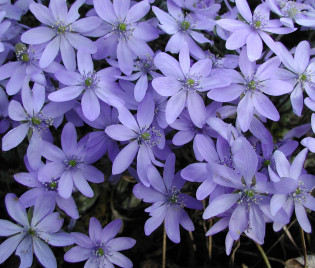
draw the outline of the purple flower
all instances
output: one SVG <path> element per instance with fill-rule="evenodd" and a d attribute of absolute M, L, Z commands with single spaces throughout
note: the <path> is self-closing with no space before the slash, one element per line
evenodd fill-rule
<path fill-rule="evenodd" d="M 157 77 L 152 81 L 152 85 L 158 94 L 171 97 L 166 106 L 166 120 L 168 124 L 173 123 L 186 106 L 192 120 L 197 127 L 202 127 L 205 121 L 206 114 L 204 102 L 199 93 L 217 87 L 221 87 L 228 84 L 226 81 L 213 85 L 211 78 L 207 78 L 211 71 L 212 63 L 210 59 L 203 59 L 190 66 L 190 58 L 188 44 L 182 46 L 179 56 L 179 62 L 174 59 L 174 58 L 163 52 L 160 53 L 155 57 L 154 62 L 156 66 L 164 75 L 164 77 Z"/>
<path fill-rule="evenodd" d="M 315 199 L 311 193 L 315 186 L 315 176 L 303 173 L 303 168 L 306 156 L 307 156 L 308 151 L 305 147 L 295 158 L 291 165 L 285 156 L 281 151 L 275 151 L 274 156 L 278 175 L 272 173 L 273 180 L 276 181 L 274 185 L 275 193 L 271 199 L 270 206 L 271 213 L 274 217 L 280 209 L 283 208 L 290 219 L 294 209 L 297 220 L 304 231 L 310 233 L 311 231 L 311 225 L 307 217 L 306 208 L 315 211 Z M 287 193 L 277 193 L 280 189 L 276 183 L 284 182 L 287 185 L 284 187 L 288 189 Z M 283 192 L 283 185 L 282 190 Z"/>
<path fill-rule="evenodd" d="M 185 15 L 182 10 L 171 1 L 167 1 L 168 9 L 169 13 L 167 13 L 158 8 L 154 6 L 151 8 L 160 22 L 159 26 L 166 34 L 172 35 L 167 44 L 164 51 L 169 51 L 172 53 L 178 53 L 183 47 L 186 42 L 193 57 L 200 59 L 204 58 L 204 54 L 201 48 L 197 45 L 195 41 L 199 43 L 210 43 L 212 42 L 201 33 L 195 30 L 209 30 L 211 27 L 211 22 L 207 19 L 203 18 L 199 18 L 193 17 L 189 15 Z"/>
<path fill-rule="evenodd" d="M 128 80 L 132 81 L 137 80 L 134 90 L 134 97 L 137 102 L 138 102 L 142 101 L 145 96 L 146 93 L 149 85 L 149 79 L 148 75 L 154 78 L 159 76 L 161 75 L 156 72 L 156 68 L 154 65 L 153 59 L 155 54 L 146 55 L 146 56 L 138 59 L 135 64 L 135 71 L 137 72 L 128 76 L 124 76 L 118 77 L 121 79 Z"/>
<path fill-rule="evenodd" d="M 294 21 L 298 24 L 303 26 L 310 27 L 314 27 L 315 25 L 315 21 L 314 17 L 310 16 L 307 15 L 309 15 L 307 11 L 311 11 L 311 6 L 307 4 L 303 3 L 296 2 L 291 0 L 267 0 L 266 2 L 269 6 L 271 10 L 279 16 L 281 17 L 280 20 L 282 24 L 290 28 L 294 28 Z"/>
<path fill-rule="evenodd" d="M 60 196 L 58 192 L 58 186 L 59 178 L 53 178 L 48 182 L 40 182 L 38 179 L 38 170 L 33 170 L 29 165 L 26 157 L 25 160 L 25 164 L 30 173 L 23 172 L 14 175 L 14 179 L 21 184 L 31 188 L 20 196 L 19 200 L 25 208 L 27 208 L 35 205 L 37 199 L 44 197 L 48 191 L 51 196 L 50 201 L 55 204 L 69 216 L 75 219 L 79 218 L 77 207 L 74 200 L 72 196 L 70 198 L 66 199 Z M 40 167 L 44 166 L 42 164 Z"/>
<path fill-rule="evenodd" d="M 136 155 L 137 155 L 137 172 L 140 179 L 144 184 L 148 186 L 150 185 L 147 178 L 146 171 L 146 166 L 152 163 L 156 165 L 163 166 L 163 164 L 156 160 L 154 155 L 153 148 L 157 146 L 159 149 L 163 149 L 165 144 L 165 138 L 163 130 L 156 125 L 152 124 L 154 117 L 154 103 L 153 98 L 148 95 L 139 104 L 137 116 L 137 121 L 130 112 L 130 111 L 123 107 L 119 108 L 119 120 L 123 123 L 109 126 L 104 130 L 106 134 L 113 139 L 120 141 L 130 141 L 119 153 L 116 157 L 113 163 L 112 172 L 115 175 L 123 172 L 130 166 Z"/>
<path fill-rule="evenodd" d="M 72 108 L 72 105 L 68 103 L 61 104 L 56 105 L 52 103 L 48 104 L 43 107 L 45 99 L 45 89 L 42 85 L 35 83 L 32 90 L 29 88 L 29 81 L 25 78 L 21 94 L 23 106 L 17 101 L 13 100 L 9 103 L 8 112 L 10 118 L 21 123 L 16 127 L 8 132 L 2 139 L 2 150 L 7 151 L 19 145 L 24 139 L 29 132 L 30 143 L 27 150 L 27 154 L 28 160 L 33 168 L 37 168 L 40 164 L 40 160 L 41 156 L 40 153 L 42 141 L 51 139 L 51 135 L 49 131 L 49 127 L 52 126 L 55 118 L 61 116 L 65 112 Z"/>
<path fill-rule="evenodd" d="M 58 182 L 58 192 L 60 196 L 66 199 L 70 197 L 74 186 L 84 195 L 91 198 L 94 194 L 92 189 L 86 180 L 96 183 L 100 183 L 104 181 L 104 177 L 103 173 L 90 164 L 89 153 L 86 149 L 86 145 L 87 139 L 82 139 L 77 144 L 77 134 L 74 125 L 71 123 L 67 123 L 64 127 L 61 136 L 61 142 L 62 150 L 49 142 L 43 141 L 42 155 L 51 162 L 47 162 L 44 166 L 39 169 L 38 177 L 41 182 L 50 183 L 52 178 L 60 178 Z"/>
<path fill-rule="evenodd" d="M 238 239 L 244 230 L 246 235 L 261 245 L 264 241 L 265 231 L 265 217 L 271 217 L 270 213 L 267 208 L 270 198 L 265 196 L 266 182 L 266 178 L 261 174 L 257 173 L 258 158 L 249 142 L 244 138 L 240 137 L 233 142 L 231 147 L 233 156 L 233 161 L 236 171 L 224 165 L 220 165 L 210 162 L 209 165 L 211 171 L 216 174 L 214 177 L 214 182 L 223 186 L 236 189 L 231 193 L 218 195 L 215 199 L 211 200 L 203 215 L 205 220 L 223 213 L 232 208 L 233 210 L 229 223 L 229 232 L 234 241 Z"/>
<path fill-rule="evenodd" d="M 246 48 L 244 48 L 240 54 L 239 65 L 243 76 L 238 73 L 233 74 L 233 79 L 237 84 L 233 83 L 229 86 L 222 88 L 213 89 L 208 93 L 208 97 L 219 102 L 230 101 L 235 100 L 237 97 L 242 96 L 237 108 L 237 119 L 243 132 L 249 129 L 254 114 L 262 115 L 263 116 L 274 121 L 279 121 L 280 116 L 276 108 L 269 98 L 264 95 L 264 93 L 274 96 L 282 95 L 292 91 L 292 87 L 290 83 L 276 78 L 275 73 L 278 69 L 280 62 L 277 56 L 260 65 L 256 71 L 256 62 L 250 62 L 246 55 Z"/>
<path fill-rule="evenodd" d="M 55 73 L 56 79 L 67 86 L 49 94 L 48 98 L 52 101 L 57 102 L 65 102 L 77 98 L 82 93 L 83 93 L 81 102 L 83 114 L 88 120 L 93 121 L 100 115 L 100 99 L 106 103 L 114 106 L 121 105 L 122 102 L 114 93 L 118 86 L 115 82 L 116 78 L 121 72 L 118 68 L 111 67 L 103 69 L 98 72 L 94 71 L 93 63 L 91 55 L 81 50 L 78 50 L 77 57 L 79 73 L 73 71 L 61 70 Z"/>
<path fill-rule="evenodd" d="M 90 53 L 96 53 L 96 48 L 92 41 L 83 36 L 86 32 L 90 31 L 98 27 L 101 21 L 95 16 L 88 17 L 78 20 L 79 16 L 78 9 L 84 4 L 84 0 L 77 0 L 68 11 L 67 5 L 64 0 L 52 0 L 49 4 L 49 8 L 43 5 L 34 2 L 30 4 L 30 9 L 37 19 L 45 25 L 31 29 L 21 35 L 21 39 L 23 43 L 30 44 L 40 44 L 47 43 L 39 62 L 40 67 L 44 68 L 51 64 L 58 54 L 59 50 L 60 50 L 63 63 L 68 70 L 75 70 L 76 66 L 75 55 L 75 49 L 83 48 L 88 49 Z"/>
<path fill-rule="evenodd" d="M 229 19 L 222 19 L 217 22 L 218 25 L 224 29 L 232 32 L 226 43 L 226 49 L 233 50 L 240 48 L 246 44 L 247 46 L 247 55 L 250 61 L 255 61 L 260 58 L 263 50 L 263 46 L 262 39 L 272 51 L 275 51 L 274 41 L 272 39 L 267 33 L 285 34 L 293 32 L 295 29 L 284 28 L 279 20 L 269 20 L 270 11 L 266 3 L 263 3 L 255 8 L 253 15 L 246 0 L 236 0 L 235 2 L 238 10 L 246 22 Z"/>
<path fill-rule="evenodd" d="M 130 0 L 113 0 L 113 4 L 110 0 L 94 0 L 94 8 L 99 17 L 107 23 L 109 27 L 108 33 L 103 37 L 99 38 L 96 42 L 98 50 L 94 58 L 100 59 L 109 56 L 113 57 L 117 56 L 119 66 L 123 73 L 130 75 L 133 69 L 134 62 L 133 61 L 137 56 L 143 58 L 147 55 L 153 54 L 152 49 L 148 46 L 146 42 L 156 39 L 158 35 L 158 31 L 147 22 L 137 22 L 140 20 L 149 12 L 150 8 L 149 1 L 145 0 L 139 2 L 130 7 Z"/>
<path fill-rule="evenodd" d="M 89 229 L 89 237 L 83 234 L 75 232 L 71 233 L 77 245 L 69 250 L 64 256 L 65 261 L 73 263 L 79 262 L 87 260 L 84 267 L 94 268 L 107 267 L 114 267 L 114 264 L 120 267 L 129 268 L 133 267 L 133 265 L 129 258 L 120 253 L 119 251 L 132 248 L 136 242 L 134 239 L 127 237 L 121 237 L 115 238 L 121 228 L 122 222 L 120 219 L 116 219 L 103 228 L 100 223 L 96 218 L 92 217 L 90 220 Z"/>
<path fill-rule="evenodd" d="M 284 65 L 288 70 L 281 70 L 279 73 L 280 78 L 286 79 L 293 85 L 294 89 L 290 96 L 293 111 L 296 115 L 301 116 L 302 111 L 303 107 L 303 91 L 305 91 L 313 102 L 315 99 L 315 62 L 310 61 L 310 57 L 311 53 L 310 45 L 307 41 L 303 41 L 298 44 L 295 51 L 294 59 L 291 54 L 282 43 L 277 42 L 276 45 L 277 49 L 276 53 Z"/>
<path fill-rule="evenodd" d="M 11 236 L 0 245 L 0 263 L 2 263 L 15 251 L 21 260 L 20 267 L 31 267 L 33 260 L 33 252 L 41 264 L 45 267 L 57 268 L 57 263 L 52 251 L 47 244 L 55 246 L 67 246 L 73 244 L 74 240 L 69 234 L 59 231 L 63 224 L 63 220 L 58 212 L 53 212 L 55 205 L 52 201 L 52 195 L 48 192 L 44 198 L 39 198 L 36 202 L 34 208 L 33 217 L 29 220 L 25 209 L 15 194 L 9 193 L 5 196 L 5 201 L 8 213 L 18 224 L 15 224 L 6 220 L 0 220 L 0 236 Z"/>
<path fill-rule="evenodd" d="M 25 79 L 29 76 L 31 80 L 40 84 L 45 85 L 46 83 L 46 79 L 44 74 L 42 70 L 38 65 L 38 61 L 40 57 L 39 53 L 40 49 L 36 46 L 29 46 L 27 49 L 27 46 L 21 43 L 15 44 L 15 50 L 17 61 L 9 62 L 0 67 L 0 80 L 9 78 L 8 82 L 6 85 L 6 92 L 10 95 L 14 95 L 19 92 L 22 86 Z"/>
<path fill-rule="evenodd" d="M 179 225 L 189 231 L 193 231 L 194 227 L 193 223 L 184 209 L 184 207 L 195 209 L 202 209 L 202 204 L 195 199 L 181 192 L 181 189 L 185 182 L 181 177 L 179 173 L 174 176 L 175 166 L 175 154 L 171 154 L 167 157 L 162 178 L 156 168 L 151 165 L 147 166 L 147 176 L 151 185 L 149 188 L 140 183 L 134 186 L 133 192 L 136 197 L 148 203 L 154 203 L 144 211 L 149 212 L 150 218 L 146 221 L 144 229 L 147 236 L 149 235 L 162 224 L 163 220 L 165 223 L 165 229 L 169 239 L 176 243 L 180 243 L 180 232 Z"/>

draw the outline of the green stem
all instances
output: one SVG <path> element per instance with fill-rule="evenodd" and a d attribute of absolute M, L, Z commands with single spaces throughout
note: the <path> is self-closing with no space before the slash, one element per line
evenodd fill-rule
<path fill-rule="evenodd" d="M 255 243 L 263 258 L 265 262 L 267 268 L 271 268 L 270 262 L 269 262 L 268 258 L 263 249 L 259 244 L 255 242 Z"/>

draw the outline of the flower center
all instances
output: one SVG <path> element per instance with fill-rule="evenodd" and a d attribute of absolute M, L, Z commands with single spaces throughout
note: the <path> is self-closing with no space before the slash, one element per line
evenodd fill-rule
<path fill-rule="evenodd" d="M 183 31 L 187 31 L 189 29 L 190 25 L 191 24 L 187 21 L 185 20 L 181 22 L 181 28 Z"/>
<path fill-rule="evenodd" d="M 153 126 L 147 129 L 145 127 L 142 131 L 141 129 L 138 139 L 138 143 L 140 146 L 144 144 L 148 145 L 149 147 L 153 147 L 161 142 L 161 138 L 163 137 L 163 134 L 157 129 Z"/>
<path fill-rule="evenodd" d="M 182 80 L 183 85 L 183 89 L 185 90 L 192 91 L 197 91 L 203 88 L 200 86 L 200 82 L 202 78 L 202 76 L 200 76 L 193 74 L 195 75 L 187 76 L 186 78 L 183 82 Z"/>
<path fill-rule="evenodd" d="M 295 1 L 279 0 L 278 1 L 278 3 L 280 7 L 281 11 L 282 12 L 284 16 L 288 17 L 293 18 L 298 15 L 302 13 L 301 12 L 305 7 L 306 6 L 300 3 L 296 3 Z"/>
<path fill-rule="evenodd" d="M 102 249 L 101 247 L 97 249 L 96 254 L 96 255 L 101 256 L 105 255 L 104 254 L 104 252 L 103 247 Z"/>
<path fill-rule="evenodd" d="M 31 121 L 33 125 L 37 125 L 37 126 L 41 124 L 42 121 L 41 121 L 39 117 L 35 117 L 35 116 L 31 118 Z"/>
<path fill-rule="evenodd" d="M 246 85 L 246 89 L 244 93 L 245 93 L 249 90 L 252 91 L 259 90 L 262 86 L 261 82 L 254 76 L 250 77 L 249 77 L 244 80 L 246 80 L 245 87 Z"/>
<path fill-rule="evenodd" d="M 80 164 L 84 163 L 83 162 L 79 157 L 75 155 L 72 155 L 68 157 L 64 162 L 65 166 L 66 164 L 66 169 L 71 170 L 75 170 L 79 168 Z"/>
<path fill-rule="evenodd" d="M 75 167 L 77 164 L 76 160 L 73 159 L 68 161 L 68 165 L 72 167 Z"/>
<path fill-rule="evenodd" d="M 306 83 L 312 82 L 312 76 L 310 72 L 305 71 L 305 72 L 300 75 L 299 76 L 297 80 L 297 82 L 303 83 L 307 82 Z"/>
<path fill-rule="evenodd" d="M 121 31 L 126 31 L 127 28 L 125 23 L 121 23 L 119 24 L 118 25 L 118 29 Z"/>
<path fill-rule="evenodd" d="M 311 190 L 306 187 L 305 186 L 303 181 L 299 181 L 299 185 L 293 193 L 289 195 L 293 200 L 295 204 L 302 204 L 306 202 L 306 199 L 309 195 L 310 197 Z"/>
<path fill-rule="evenodd" d="M 121 38 L 127 40 L 132 36 L 135 29 L 135 28 L 132 27 L 132 23 L 127 23 L 120 20 L 118 21 L 117 21 L 113 24 L 112 31 L 118 34 L 120 39 Z"/>
<path fill-rule="evenodd" d="M 93 80 L 91 78 L 87 78 L 85 81 L 85 85 L 86 87 L 90 87 L 93 83 Z"/>
<path fill-rule="evenodd" d="M 40 112 L 32 116 L 29 116 L 28 120 L 30 127 L 33 131 L 36 130 L 40 133 L 45 132 L 53 123 L 53 119 L 44 115 L 42 112 Z"/>
<path fill-rule="evenodd" d="M 188 79 L 187 82 L 189 86 L 191 86 L 195 84 L 195 81 L 192 79 Z"/>
<path fill-rule="evenodd" d="M 145 132 L 146 133 L 143 133 L 140 135 L 142 139 L 146 141 L 151 139 L 151 137 L 149 133 Z"/>
<path fill-rule="evenodd" d="M 176 186 L 174 186 L 169 190 L 167 191 L 166 200 L 167 206 L 178 207 L 184 207 L 185 205 L 183 197 L 180 196 L 180 190 L 178 190 Z"/>
<path fill-rule="evenodd" d="M 86 74 L 83 74 L 81 78 L 82 80 L 82 84 L 85 88 L 86 89 L 93 89 L 97 87 L 100 79 L 99 78 L 95 72 L 90 72 Z"/>
<path fill-rule="evenodd" d="M 19 43 L 15 45 L 15 50 L 17 58 L 17 59 L 22 61 L 26 63 L 30 61 L 31 59 L 31 54 L 30 56 L 31 51 L 28 50 L 25 44 Z"/>
<path fill-rule="evenodd" d="M 155 69 L 154 62 L 153 64 L 153 59 L 150 55 L 146 55 L 146 57 L 145 58 L 141 58 L 136 62 L 135 66 L 141 71 L 148 73 L 154 69 Z"/>
<path fill-rule="evenodd" d="M 238 202 L 238 204 L 243 204 L 247 206 L 249 206 L 253 204 L 258 204 L 257 193 L 253 188 L 245 188 L 245 189 L 239 192 L 240 198 Z"/>
<path fill-rule="evenodd" d="M 30 236 L 35 236 L 36 235 L 36 231 L 32 228 L 29 228 L 27 232 Z"/>
<path fill-rule="evenodd" d="M 51 27 L 57 32 L 55 33 L 59 35 L 63 35 L 67 32 L 71 32 L 71 27 L 70 25 L 66 25 L 63 21 L 59 20 Z"/>
<path fill-rule="evenodd" d="M 56 179 L 54 179 L 49 182 L 47 182 L 43 183 L 43 185 L 46 189 L 48 191 L 55 191 L 55 193 L 58 189 L 58 180 Z"/>
<path fill-rule="evenodd" d="M 268 22 L 268 19 L 264 17 L 258 12 L 254 12 L 253 16 L 252 21 L 250 24 L 253 28 L 257 30 L 261 29 L 266 26 L 267 26 Z"/>

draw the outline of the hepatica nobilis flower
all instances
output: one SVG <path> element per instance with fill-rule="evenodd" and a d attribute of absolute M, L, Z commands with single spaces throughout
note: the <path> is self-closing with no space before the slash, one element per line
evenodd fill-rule
<path fill-rule="evenodd" d="M 49 8 L 43 5 L 34 2 L 30 4 L 30 10 L 39 21 L 45 25 L 31 29 L 22 34 L 21 39 L 23 43 L 30 44 L 42 44 L 47 43 L 39 62 L 40 67 L 44 68 L 51 64 L 58 54 L 59 50 L 60 50 L 63 63 L 68 70 L 75 70 L 76 66 L 75 55 L 75 49 L 83 48 L 88 49 L 91 54 L 96 52 L 96 48 L 91 40 L 84 36 L 84 34 L 98 27 L 101 21 L 95 16 L 88 17 L 78 20 L 79 16 L 78 9 L 84 4 L 84 0 L 77 0 L 68 11 L 67 3 L 63 0 L 52 0 L 49 4 Z"/>
<path fill-rule="evenodd" d="M 280 16 L 280 20 L 282 24 L 290 28 L 294 28 L 294 21 L 298 24 L 303 26 L 310 27 L 314 27 L 315 25 L 315 20 L 313 16 L 308 16 L 307 10 L 308 11 L 312 10 L 311 6 L 305 3 L 289 0 L 267 0 L 266 2 L 269 6 L 271 10 L 279 16 Z"/>
<path fill-rule="evenodd" d="M 62 115 L 67 109 L 71 109 L 71 105 L 65 102 L 65 105 L 52 107 L 50 103 L 43 107 L 45 99 L 45 87 L 35 82 L 32 91 L 29 86 L 29 81 L 25 78 L 22 90 L 22 106 L 20 102 L 13 100 L 9 103 L 8 111 L 9 117 L 13 120 L 21 123 L 16 127 L 9 131 L 2 139 L 2 150 L 7 151 L 19 145 L 28 134 L 30 141 L 27 151 L 27 156 L 31 166 L 35 168 L 39 166 L 41 157 L 40 153 L 42 141 L 50 137 L 49 127 L 52 125 L 55 118 Z"/>
<path fill-rule="evenodd" d="M 204 54 L 201 48 L 197 45 L 195 41 L 199 43 L 210 43 L 212 42 L 201 33 L 197 30 L 208 30 L 212 27 L 212 23 L 207 19 L 203 18 L 193 17 L 188 14 L 185 15 L 181 8 L 177 6 L 171 1 L 167 1 L 167 3 L 169 14 L 160 9 L 154 6 L 152 8 L 153 11 L 160 23 L 159 26 L 163 31 L 171 36 L 165 48 L 165 51 L 169 51 L 172 53 L 178 53 L 183 47 L 185 43 L 188 43 L 192 56 L 198 59 L 204 58 Z"/>
<path fill-rule="evenodd" d="M 185 182 L 178 173 L 174 176 L 175 168 L 175 154 L 170 154 L 166 160 L 163 175 L 163 179 L 157 169 L 150 164 L 147 168 L 147 176 L 151 186 L 147 187 L 140 183 L 134 186 L 133 192 L 136 197 L 148 203 L 154 203 L 144 211 L 149 213 L 150 217 L 146 222 L 144 227 L 145 233 L 148 236 L 161 225 L 164 221 L 166 233 L 170 240 L 176 243 L 180 243 L 180 230 L 179 225 L 189 231 L 193 231 L 194 227 L 193 223 L 184 209 L 185 207 L 195 209 L 201 209 L 202 205 L 200 202 L 186 194 L 181 192 L 182 187 L 184 186 Z"/>
<path fill-rule="evenodd" d="M 264 93 L 273 96 L 277 96 L 285 94 L 292 91 L 293 87 L 290 83 L 276 78 L 275 74 L 279 67 L 281 61 L 276 57 L 272 58 L 261 65 L 256 69 L 256 62 L 250 62 L 246 55 L 246 48 L 244 48 L 241 53 L 239 59 L 239 64 L 242 74 L 235 73 L 234 80 L 237 84 L 233 83 L 229 86 L 221 88 L 212 89 L 208 94 L 208 98 L 221 102 L 226 102 L 234 100 L 240 96 L 241 98 L 237 108 L 237 119 L 243 132 L 249 129 L 254 114 L 258 114 L 277 122 L 280 118 L 279 113 L 272 102 Z"/>
<path fill-rule="evenodd" d="M 155 159 L 153 150 L 157 147 L 163 150 L 165 143 L 164 131 L 156 125 L 152 124 L 154 117 L 154 109 L 155 107 L 153 98 L 148 95 L 139 104 L 136 118 L 131 114 L 129 110 L 124 107 L 119 108 L 119 119 L 122 124 L 109 125 L 105 130 L 105 133 L 114 140 L 123 141 L 130 141 L 119 153 L 116 157 L 113 163 L 112 171 L 113 175 L 121 173 L 127 169 L 131 164 L 137 154 L 137 172 L 140 179 L 144 184 L 148 186 L 150 185 L 146 174 L 146 167 L 153 162 L 156 165 L 160 166 L 163 164 Z"/>
<path fill-rule="evenodd" d="M 252 13 L 246 0 L 236 0 L 235 2 L 239 12 L 245 21 L 234 20 L 230 19 L 222 19 L 217 22 L 218 25 L 224 29 L 232 32 L 231 36 L 227 39 L 226 48 L 230 50 L 234 50 L 240 48 L 246 44 L 247 46 L 247 55 L 250 61 L 255 61 L 260 58 L 263 50 L 263 40 L 272 51 L 275 51 L 274 42 L 270 36 L 266 33 L 286 34 L 292 32 L 296 29 L 284 28 L 279 20 L 269 20 L 270 11 L 266 3 L 259 5 Z"/>
<path fill-rule="evenodd" d="M 89 229 L 89 236 L 75 232 L 71 233 L 77 245 L 69 250 L 64 256 L 65 261 L 73 263 L 79 262 L 87 260 L 84 267 L 91 268 L 114 267 L 114 264 L 120 267 L 127 268 L 133 267 L 133 265 L 129 258 L 120 253 L 119 251 L 130 249 L 134 246 L 136 242 L 134 239 L 127 237 L 121 237 L 115 238 L 121 228 L 122 221 L 119 219 L 114 220 L 107 225 L 103 229 L 100 223 L 96 218 L 92 217 L 90 220 Z"/>
<path fill-rule="evenodd" d="M 294 210 L 298 222 L 305 232 L 310 233 L 312 228 L 307 216 L 306 208 L 315 211 L 315 199 L 311 193 L 315 186 L 315 176 L 303 172 L 303 167 L 308 151 L 307 149 L 303 149 L 295 158 L 291 165 L 285 156 L 281 151 L 277 150 L 274 154 L 277 172 L 277 174 L 272 174 L 275 182 L 275 192 L 271 199 L 270 206 L 271 213 L 274 217 L 280 209 L 284 208 L 284 209 L 287 214 L 289 220 Z M 277 187 L 277 183 L 284 182 L 288 189 L 287 193 L 279 193 L 280 187 Z M 292 188 L 290 192 L 290 188 Z"/>
<path fill-rule="evenodd" d="M 45 84 L 46 80 L 42 70 L 38 65 L 38 63 L 40 56 L 38 50 L 35 46 L 31 46 L 27 47 L 24 43 L 19 43 L 15 45 L 15 50 L 17 61 L 8 62 L 0 67 L 0 80 L 10 78 L 6 86 L 6 92 L 10 95 L 15 95 L 21 88 L 23 84 L 24 79 L 29 75 L 31 80 L 40 84 Z"/>
<path fill-rule="evenodd" d="M 146 42 L 154 40 L 158 35 L 158 31 L 146 22 L 137 22 L 140 20 L 149 12 L 150 8 L 149 1 L 145 0 L 139 2 L 130 7 L 130 0 L 113 0 L 113 4 L 110 0 L 94 0 L 94 8 L 99 17 L 112 27 L 107 34 L 96 41 L 98 51 L 95 56 L 95 58 L 100 59 L 109 56 L 117 55 L 118 63 L 121 70 L 127 75 L 131 74 L 133 68 L 134 60 L 137 56 L 142 57 L 152 53 L 152 49 L 148 46 Z"/>
<path fill-rule="evenodd" d="M 168 100 L 165 111 L 167 124 L 173 123 L 186 106 L 192 120 L 196 126 L 201 127 L 205 120 L 206 115 L 204 102 L 199 93 L 208 90 L 212 88 L 224 86 L 227 82 L 222 80 L 222 83 L 213 84 L 212 79 L 207 77 L 210 74 L 212 66 L 212 61 L 208 59 L 199 60 L 190 67 L 190 59 L 188 46 L 187 44 L 182 47 L 179 56 L 179 62 L 169 55 L 163 52 L 158 53 L 154 60 L 155 66 L 162 72 L 164 76 L 155 78 L 152 82 L 152 86 L 159 95 L 172 97 Z"/>
<path fill-rule="evenodd" d="M 77 55 L 79 74 L 78 72 L 63 70 L 56 72 L 55 76 L 61 83 L 67 86 L 49 94 L 48 98 L 52 101 L 59 102 L 63 102 L 77 98 L 82 92 L 83 94 L 81 102 L 83 114 L 88 120 L 93 121 L 100 115 L 100 99 L 106 103 L 115 106 L 119 105 L 124 102 L 117 97 L 113 93 L 118 86 L 115 82 L 117 76 L 122 72 L 117 68 L 111 67 L 103 69 L 97 72 L 94 71 L 93 63 L 91 55 L 79 49 Z"/>
<path fill-rule="evenodd" d="M 74 243 L 74 239 L 68 234 L 63 232 L 59 232 L 63 224 L 63 220 L 60 216 L 59 212 L 53 212 L 55 205 L 51 200 L 52 196 L 48 193 L 44 198 L 39 198 L 35 204 L 33 214 L 31 219 L 28 218 L 28 215 L 24 207 L 15 194 L 8 193 L 5 198 L 6 207 L 9 215 L 17 222 L 17 225 L 7 220 L 0 220 L 0 236 L 9 236 L 9 238 L 0 245 L 0 263 L 2 263 L 15 251 L 21 260 L 20 267 L 31 267 L 33 262 L 33 256 L 34 252 L 39 261 L 44 267 L 57 268 L 57 263 L 54 254 L 47 244 L 61 247 L 70 245 Z"/>
<path fill-rule="evenodd" d="M 133 81 L 137 80 L 134 90 L 134 97 L 137 102 L 139 102 L 143 100 L 147 91 L 149 82 L 150 76 L 154 78 L 159 76 L 160 75 L 156 72 L 156 68 L 154 64 L 154 54 L 152 53 L 150 54 L 149 54 L 144 57 L 140 57 L 136 60 L 135 65 L 135 70 L 136 72 L 128 76 L 123 76 L 119 77 L 120 79 Z"/>
<path fill-rule="evenodd" d="M 303 91 L 305 91 L 312 100 L 315 101 L 315 62 L 312 62 L 310 58 L 311 54 L 311 50 L 310 45 L 307 41 L 301 41 L 297 46 L 295 51 L 294 58 L 291 54 L 287 49 L 282 43 L 276 43 L 277 50 L 277 54 L 280 59 L 287 70 L 282 70 L 279 73 L 279 77 L 287 80 L 293 84 L 294 88 L 290 96 L 293 111 L 296 115 L 301 116 L 303 108 Z"/>
<path fill-rule="evenodd" d="M 42 182 L 38 180 L 38 170 L 33 170 L 29 165 L 28 161 L 25 161 L 25 165 L 29 171 L 29 173 L 24 172 L 15 174 L 14 179 L 21 184 L 30 188 L 30 189 L 25 192 L 21 195 L 19 199 L 23 206 L 27 208 L 35 205 L 37 199 L 44 197 L 48 192 L 51 196 L 50 201 L 55 204 L 69 216 L 75 219 L 79 219 L 79 214 L 74 200 L 72 196 L 66 199 L 60 196 L 58 192 L 58 186 L 59 178 L 53 178 L 48 182 Z"/>
<path fill-rule="evenodd" d="M 38 170 L 38 179 L 42 182 L 51 182 L 51 178 L 60 178 L 58 182 L 58 192 L 61 197 L 68 198 L 71 196 L 74 186 L 84 195 L 91 198 L 94 194 L 92 189 L 87 181 L 95 183 L 100 183 L 104 181 L 104 177 L 103 173 L 90 164 L 89 153 L 85 146 L 87 141 L 86 139 L 81 139 L 77 144 L 77 136 L 75 128 L 72 123 L 67 123 L 64 127 L 61 136 L 61 143 L 62 149 L 48 142 L 43 141 L 42 155 L 48 160 L 46 164 Z"/>
<path fill-rule="evenodd" d="M 265 217 L 271 213 L 265 209 L 269 204 L 270 199 L 265 192 L 267 182 L 262 179 L 258 180 L 257 165 L 258 167 L 258 158 L 250 143 L 245 138 L 241 137 L 232 143 L 231 147 L 235 171 L 224 165 L 219 165 L 209 161 L 210 170 L 215 174 L 214 182 L 220 185 L 236 189 L 233 193 L 222 194 L 213 199 L 204 212 L 203 218 L 208 219 L 223 213 L 232 208 L 233 210 L 229 223 L 229 232 L 233 240 L 237 240 L 243 232 L 259 244 L 263 244 L 265 233 Z"/>

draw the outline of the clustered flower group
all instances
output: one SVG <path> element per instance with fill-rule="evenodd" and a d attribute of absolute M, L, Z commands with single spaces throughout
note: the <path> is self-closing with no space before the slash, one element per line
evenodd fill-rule
<path fill-rule="evenodd" d="M 7 151 L 17 147 L 27 138 L 24 162 L 28 171 L 14 175 L 15 180 L 29 189 L 19 197 L 9 192 L 4 199 L 8 213 L 17 223 L 0 219 L 0 236 L 9 236 L 0 246 L 0 263 L 4 263 L 14 251 L 21 259 L 21 267 L 31 267 L 34 254 L 44 267 L 52 268 L 58 266 L 50 246 L 66 246 L 78 244 L 66 252 L 64 259 L 68 262 L 79 262 L 87 260 L 84 267 L 132 267 L 132 262 L 118 251 L 132 248 L 136 241 L 127 237 L 115 238 L 121 228 L 122 220 L 116 219 L 103 228 L 96 218 L 90 218 L 89 236 L 77 232 L 67 233 L 62 230 L 63 222 L 59 212 L 54 212 L 56 205 L 72 219 L 80 218 L 73 193 L 77 192 L 89 198 L 95 196 L 91 184 L 104 183 L 104 173 L 92 165 L 106 156 L 112 163 L 112 181 L 117 181 L 123 173 L 129 171 L 137 180 L 132 193 L 144 202 L 153 204 L 144 210 L 150 215 L 143 228 L 147 237 L 164 222 L 167 237 L 176 244 L 180 242 L 180 226 L 189 231 L 194 231 L 194 225 L 185 208 L 202 210 L 201 201 L 207 199 L 203 220 L 216 218 L 215 224 L 207 231 L 206 236 L 213 235 L 226 229 L 226 253 L 230 254 L 234 242 L 244 234 L 259 244 L 264 244 L 266 223 L 273 223 L 273 231 L 279 231 L 290 222 L 294 210 L 298 223 L 305 232 L 312 232 L 306 210 L 315 211 L 315 200 L 312 194 L 315 184 L 315 177 L 303 169 L 308 151 L 315 152 L 315 98 L 315 50 L 306 39 L 288 49 L 279 41 L 282 35 L 289 35 L 301 28 L 305 31 L 315 31 L 315 7 L 313 1 L 265 0 L 253 7 L 249 0 L 168 0 L 160 6 L 155 0 L 77 0 L 70 6 L 63 0 L 51 0 L 47 6 L 40 1 L 19 0 L 12 4 L 10 0 L 1 0 L 0 5 L 0 131 L 2 135 L 2 150 Z M 275 141 L 268 126 L 281 119 L 279 104 L 283 105 L 288 99 L 295 116 L 309 115 L 308 123 L 291 130 L 280 140 Z M 196 162 L 175 171 L 176 158 L 184 145 L 191 142 Z M 199 184 L 195 198 L 185 193 L 185 182 Z M 34 15 L 37 27 L 22 24 L 22 17 Z M 62 130 L 59 144 L 51 132 L 52 128 Z M 78 11 L 82 6 L 87 12 L 83 18 Z M 219 51 L 220 57 L 211 52 Z M 301 139 L 300 145 L 294 138 Z"/>

